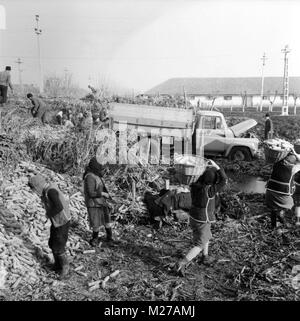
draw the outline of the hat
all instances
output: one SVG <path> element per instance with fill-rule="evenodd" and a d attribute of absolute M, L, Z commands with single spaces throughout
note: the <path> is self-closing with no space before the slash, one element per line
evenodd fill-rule
<path fill-rule="evenodd" d="M 32 188 L 36 190 L 39 195 L 41 195 L 46 184 L 47 184 L 46 180 L 42 175 L 38 174 L 34 176 L 32 176 L 29 180 L 28 185 Z"/>
<path fill-rule="evenodd" d="M 5 70 L 10 71 L 11 70 L 11 66 L 6 66 Z"/>
<path fill-rule="evenodd" d="M 266 113 L 265 117 L 269 117 L 270 116 L 269 113 Z"/>

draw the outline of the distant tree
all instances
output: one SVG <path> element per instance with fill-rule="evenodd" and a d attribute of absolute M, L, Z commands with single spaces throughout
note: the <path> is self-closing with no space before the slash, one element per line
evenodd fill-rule
<path fill-rule="evenodd" d="M 297 103 L 298 97 L 299 99 L 299 94 L 295 93 L 292 95 L 294 99 L 294 113 L 296 116 Z"/>
<path fill-rule="evenodd" d="M 44 86 L 45 92 L 48 96 L 55 97 L 81 97 L 87 91 L 85 91 L 78 86 L 78 85 L 74 83 L 72 74 L 68 72 L 63 76 L 58 76 L 55 74 L 49 75 L 45 77 Z"/>
<path fill-rule="evenodd" d="M 273 106 L 276 99 L 278 95 L 278 91 L 276 89 L 274 96 L 272 101 L 271 99 L 271 95 L 269 96 L 269 100 L 270 104 L 269 107 L 269 111 L 272 112 L 273 110 Z"/>

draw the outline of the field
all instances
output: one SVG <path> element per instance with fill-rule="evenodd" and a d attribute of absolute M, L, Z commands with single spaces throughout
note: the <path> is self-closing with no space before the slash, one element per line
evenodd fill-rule
<path fill-rule="evenodd" d="M 154 229 L 150 222 L 142 197 L 146 190 L 157 192 L 164 186 L 164 179 L 170 174 L 170 168 L 162 166 L 109 166 L 106 171 L 105 179 L 115 200 L 114 229 L 116 242 L 112 245 L 105 242 L 104 236 L 100 246 L 93 252 L 88 242 L 91 233 L 87 223 L 87 215 L 80 189 L 83 168 L 95 151 L 96 144 L 93 133 L 66 133 L 57 125 L 43 127 L 29 116 L 23 100 L 13 101 L 2 111 L 0 137 L 0 164 L 2 171 L 0 178 L 0 256 L 2 264 L 0 268 L 0 300 L 100 300 L 161 300 L 165 301 L 204 300 L 238 301 L 243 300 L 299 300 L 299 287 L 295 275 L 299 258 L 295 254 L 300 251 L 299 230 L 294 227 L 293 216 L 288 216 L 291 227 L 280 234 L 273 232 L 269 227 L 269 218 L 263 195 L 255 194 L 232 193 L 230 181 L 222 195 L 225 205 L 214 226 L 210 252 L 214 260 L 213 266 L 207 267 L 196 260 L 189 267 L 185 277 L 178 277 L 172 270 L 172 266 L 190 248 L 191 234 L 186 218 L 176 219 L 170 215 L 161 229 Z M 45 223 L 43 209 L 39 200 L 27 186 L 28 177 L 33 173 L 43 173 L 57 183 L 71 202 L 72 224 L 68 245 L 71 268 L 70 279 L 60 282 L 50 269 L 48 264 L 52 259 L 47 244 L 50 223 Z M 244 173 L 267 178 L 272 168 L 262 158 L 250 163 L 234 163 L 219 159 L 220 164 L 238 176 Z M 275 135 L 292 142 L 299 137 L 300 116 L 281 117 L 275 114 L 271 116 L 274 122 Z M 264 125 L 263 113 L 248 111 L 224 111 L 225 116 L 230 126 L 247 117 L 257 119 L 258 125 L 251 131 L 262 140 Z M 50 102 L 54 111 L 71 102 L 55 100 Z M 104 286 L 100 281 L 119 269 L 119 275 L 110 278 Z M 72 104 L 73 108 L 84 108 L 84 103 L 76 101 Z M 136 197 L 133 196 L 131 185 L 133 179 L 136 183 Z"/>

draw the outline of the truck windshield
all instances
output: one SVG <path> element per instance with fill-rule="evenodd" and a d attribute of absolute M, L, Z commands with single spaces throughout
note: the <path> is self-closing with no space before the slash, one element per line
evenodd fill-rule
<path fill-rule="evenodd" d="M 203 119 L 203 129 L 224 129 L 223 126 L 223 124 L 221 118 L 216 116 L 204 116 Z"/>

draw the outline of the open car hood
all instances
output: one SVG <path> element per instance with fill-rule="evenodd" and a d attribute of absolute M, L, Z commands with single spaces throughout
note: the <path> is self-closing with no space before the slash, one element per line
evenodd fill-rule
<path fill-rule="evenodd" d="M 244 133 L 251 128 L 257 125 L 257 121 L 253 119 L 249 119 L 230 127 L 230 128 L 233 132 L 236 137 L 238 137 L 242 134 Z"/>

